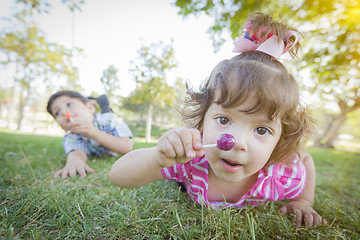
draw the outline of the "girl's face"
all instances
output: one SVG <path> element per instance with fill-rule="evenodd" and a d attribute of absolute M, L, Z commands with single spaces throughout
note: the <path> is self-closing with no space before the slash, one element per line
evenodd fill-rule
<path fill-rule="evenodd" d="M 280 138 L 281 132 L 281 122 L 278 120 L 269 120 L 267 114 L 263 113 L 256 113 L 248 114 L 241 111 L 247 109 L 249 102 L 233 108 L 224 108 L 220 105 L 213 103 L 205 114 L 203 128 L 203 140 L 204 144 L 211 144 L 215 143 L 220 135 L 225 133 L 230 134 L 236 139 L 236 144 L 230 151 L 223 151 L 215 147 L 205 149 L 205 154 L 210 166 L 210 176 L 224 182 L 231 183 L 235 183 L 257 174 L 260 169 L 264 167 L 271 155 Z"/>
<path fill-rule="evenodd" d="M 70 130 L 72 123 L 66 116 L 69 113 L 74 122 L 77 119 L 90 118 L 94 118 L 93 114 L 94 114 L 95 110 L 94 105 L 89 102 L 85 104 L 81 100 L 76 98 L 72 98 L 68 96 L 60 96 L 54 100 L 51 106 L 51 111 L 56 120 L 61 127 L 66 131 Z"/>

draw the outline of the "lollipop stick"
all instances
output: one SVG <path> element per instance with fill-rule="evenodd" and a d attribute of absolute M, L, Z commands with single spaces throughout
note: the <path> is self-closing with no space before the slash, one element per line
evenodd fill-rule
<path fill-rule="evenodd" d="M 204 147 L 202 148 L 206 148 L 217 147 L 217 144 L 207 144 L 202 146 Z"/>

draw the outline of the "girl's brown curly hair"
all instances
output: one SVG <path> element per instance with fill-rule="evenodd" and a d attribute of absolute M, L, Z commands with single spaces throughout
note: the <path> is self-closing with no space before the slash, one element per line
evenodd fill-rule
<path fill-rule="evenodd" d="M 225 60 L 219 63 L 213 70 L 210 76 L 200 87 L 198 91 L 188 87 L 188 93 L 182 113 L 184 120 L 188 126 L 198 128 L 201 132 L 203 125 L 204 117 L 211 104 L 215 103 L 220 105 L 224 108 L 236 107 L 242 104 L 249 99 L 253 100 L 252 107 L 243 111 L 249 114 L 261 112 L 267 114 L 269 119 L 280 119 L 282 126 L 282 134 L 268 162 L 286 162 L 292 159 L 299 154 L 302 147 L 304 137 L 310 133 L 312 120 L 307 110 L 301 105 L 298 86 L 294 78 L 281 63 L 265 53 L 257 51 L 252 51 L 237 55 L 229 60 Z"/>

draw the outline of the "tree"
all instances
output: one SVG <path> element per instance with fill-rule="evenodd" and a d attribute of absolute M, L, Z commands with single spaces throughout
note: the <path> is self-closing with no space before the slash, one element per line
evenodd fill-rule
<path fill-rule="evenodd" d="M 59 44 L 47 42 L 41 31 L 37 28 L 36 24 L 32 19 L 34 10 L 32 5 L 23 5 L 23 8 L 20 12 L 16 13 L 11 21 L 14 25 L 10 28 L 3 28 L 0 34 L 0 51 L 3 55 L 0 62 L 5 65 L 14 65 L 16 69 L 14 82 L 19 84 L 20 90 L 17 126 L 20 130 L 24 109 L 31 95 L 35 81 L 41 81 L 45 84 L 51 84 L 53 77 L 68 76 L 73 76 L 73 79 L 77 79 L 77 68 L 73 66 L 72 59 L 72 51 Z"/>
<path fill-rule="evenodd" d="M 103 71 L 103 75 L 101 78 L 101 82 L 103 86 L 105 92 L 108 98 L 110 103 L 114 104 L 115 91 L 118 89 L 120 89 L 120 80 L 118 76 L 118 69 L 113 65 L 109 65 L 108 68 Z"/>
<path fill-rule="evenodd" d="M 344 1 L 340 0 L 317 0 L 289 1 L 281 0 L 273 1 L 264 0 L 231 0 L 213 1 L 201 0 L 177 0 L 175 4 L 180 8 L 179 14 L 185 16 L 192 14 L 206 14 L 214 18 L 214 22 L 208 31 L 211 36 L 216 51 L 224 43 L 224 35 L 231 35 L 232 40 L 240 35 L 240 29 L 245 19 L 251 12 L 259 10 L 272 15 L 276 18 L 283 17 L 293 26 L 302 29 L 308 39 L 314 39 L 306 44 L 304 54 L 300 67 L 309 71 L 313 81 L 311 85 L 302 84 L 309 91 L 320 96 L 325 101 L 331 101 L 337 104 L 339 109 L 339 113 L 329 118 L 328 128 L 323 131 L 325 135 L 320 135 L 316 140 L 318 145 L 326 147 L 333 147 L 333 143 L 337 136 L 341 125 L 345 122 L 347 114 L 360 107 L 359 60 L 360 45 L 357 43 L 360 38 L 360 28 L 357 22 L 360 15 L 360 2 L 355 0 Z"/>
<path fill-rule="evenodd" d="M 358 18 L 360 15 L 360 6 L 357 2 L 356 5 L 350 1 L 342 4 L 337 10 L 330 14 L 321 16 L 322 22 L 316 25 L 316 34 L 318 41 L 311 41 L 303 58 L 304 64 L 302 64 L 310 74 L 312 78 L 312 83 L 306 87 L 311 92 L 319 95 L 324 103 L 332 103 L 336 104 L 338 109 L 336 112 L 328 110 L 323 113 L 327 115 L 327 124 L 325 124 L 315 139 L 315 145 L 330 148 L 334 148 L 334 142 L 338 137 L 340 129 L 346 121 L 350 113 L 360 108 L 360 73 L 359 69 L 360 63 L 360 47 L 359 43 L 360 35 L 360 28 L 357 23 Z"/>
<path fill-rule="evenodd" d="M 174 102 L 175 93 L 175 89 L 169 85 L 166 80 L 166 76 L 167 72 L 176 67 L 174 52 L 174 50 L 171 44 L 166 45 L 161 41 L 157 43 L 153 43 L 148 46 L 142 46 L 138 51 L 139 57 L 137 62 L 131 62 L 131 66 L 130 73 L 134 76 L 136 83 L 136 89 L 129 95 L 130 102 L 134 104 L 148 104 L 147 118 L 146 123 L 146 131 L 145 136 L 148 143 L 151 139 L 151 129 L 154 105 L 157 104 L 163 108 L 167 105 L 172 106 Z"/>

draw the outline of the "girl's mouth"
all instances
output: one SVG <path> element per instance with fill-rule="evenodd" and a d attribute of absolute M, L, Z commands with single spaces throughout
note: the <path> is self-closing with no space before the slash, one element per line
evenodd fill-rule
<path fill-rule="evenodd" d="M 234 162 L 224 159 L 221 159 L 221 161 L 223 168 L 227 171 L 232 172 L 236 171 L 242 167 L 244 165 Z"/>

